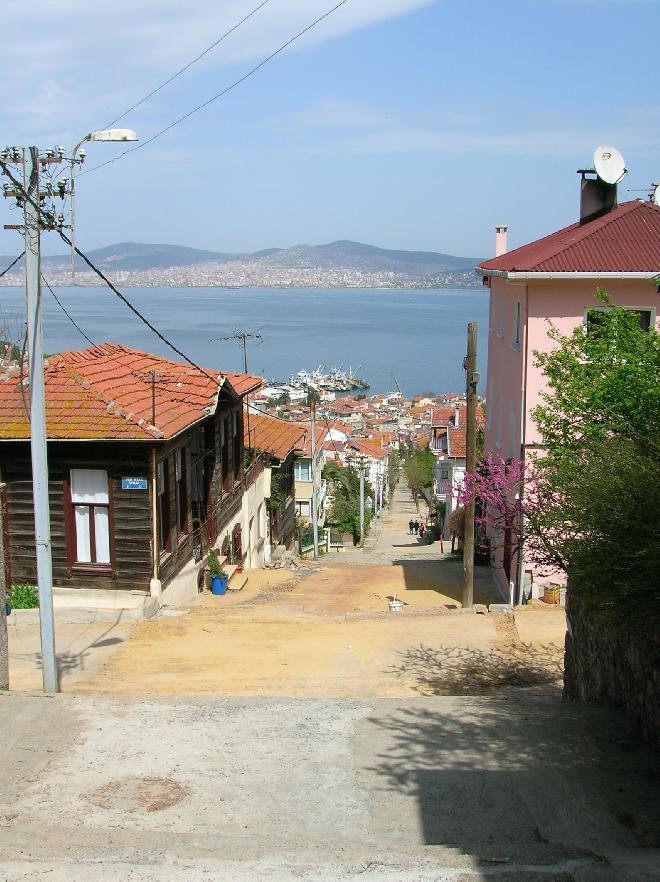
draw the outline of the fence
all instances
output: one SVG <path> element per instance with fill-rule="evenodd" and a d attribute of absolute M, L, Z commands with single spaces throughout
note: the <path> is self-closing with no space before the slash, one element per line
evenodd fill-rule
<path fill-rule="evenodd" d="M 336 548 L 343 547 L 343 535 L 342 533 L 325 528 L 318 530 L 318 542 L 319 548 L 328 552 L 331 548 Z M 303 554 L 313 550 L 314 545 L 313 538 L 313 530 L 311 527 L 301 532 L 299 536 L 299 552 Z"/>

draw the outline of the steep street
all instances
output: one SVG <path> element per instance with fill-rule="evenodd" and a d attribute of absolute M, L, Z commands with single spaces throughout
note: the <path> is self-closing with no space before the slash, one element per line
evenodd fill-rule
<path fill-rule="evenodd" d="M 205 595 L 188 611 L 165 610 L 155 619 L 116 631 L 118 648 L 101 663 L 68 668 L 64 694 L 54 697 L 14 693 L 0 697 L 0 732 L 8 759 L 0 772 L 0 879 L 12 880 L 179 882 L 202 880 L 373 880 L 377 882 L 471 882 L 475 880 L 620 882 L 658 879 L 655 781 L 660 773 L 659 761 L 628 740 L 622 720 L 609 710 L 560 703 L 562 613 L 555 609 L 529 609 L 513 617 L 459 612 L 461 560 L 438 557 L 439 545 L 422 545 L 406 531 L 412 505 L 408 492 L 401 489 L 366 551 L 354 550 L 299 570 L 252 572 L 246 589 L 224 599 Z M 479 573 L 478 601 L 494 600 L 486 570 Z M 406 603 L 401 613 L 388 613 L 386 601 L 396 593 Z"/>

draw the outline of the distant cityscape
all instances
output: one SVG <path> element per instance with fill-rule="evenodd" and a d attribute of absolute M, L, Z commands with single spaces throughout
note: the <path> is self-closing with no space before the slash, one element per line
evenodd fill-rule
<path fill-rule="evenodd" d="M 341 241 L 320 246 L 301 245 L 285 249 L 270 249 L 252 254 L 224 254 L 179 246 L 124 243 L 90 252 L 90 259 L 113 283 L 128 287 L 229 287 L 318 288 L 414 288 L 418 289 L 479 288 L 480 284 L 474 272 L 478 260 L 431 252 L 394 251 L 348 241 Z M 68 256 L 43 258 L 43 271 L 52 286 L 72 286 L 71 266 Z M 73 284 L 84 287 L 103 285 L 103 280 L 79 259 Z M 4 286 L 21 286 L 24 280 L 23 266 L 20 261 L 0 282 Z"/>

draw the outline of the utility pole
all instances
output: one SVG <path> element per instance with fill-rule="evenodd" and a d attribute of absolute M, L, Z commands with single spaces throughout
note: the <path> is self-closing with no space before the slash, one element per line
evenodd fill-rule
<path fill-rule="evenodd" d="M 467 354 L 463 364 L 466 372 L 466 394 L 467 414 L 466 437 L 466 472 L 471 473 L 475 472 L 476 461 L 476 414 L 477 386 L 480 378 L 477 369 L 477 324 L 473 322 L 468 324 L 467 341 Z M 465 508 L 463 563 L 464 579 L 463 583 L 462 604 L 463 608 L 472 608 L 474 601 L 474 574 L 475 504 L 473 499 Z"/>
<path fill-rule="evenodd" d="M 27 198 L 23 199 L 26 275 L 26 285 L 31 451 L 37 573 L 39 603 L 43 688 L 46 693 L 59 691 L 54 629 L 52 586 L 52 563 L 50 525 L 44 371 L 40 254 L 40 236 L 41 232 L 39 178 L 39 151 L 37 147 L 30 147 L 23 150 L 24 184 Z"/>
<path fill-rule="evenodd" d="M 312 491 L 311 507 L 313 534 L 313 554 L 314 560 L 318 560 L 318 512 L 317 479 L 316 444 L 316 401 L 313 396 L 310 403 L 311 415 L 311 436 L 310 440 L 311 458 L 311 469 Z"/>
<path fill-rule="evenodd" d="M 42 229 L 61 232 L 66 226 L 63 212 L 56 214 L 54 200 L 57 196 L 63 201 L 67 194 L 67 179 L 59 179 L 55 186 L 47 174 L 44 191 L 40 189 L 39 167 L 58 166 L 66 162 L 79 162 L 83 159 L 65 160 L 65 147 L 47 148 L 41 155 L 38 147 L 6 147 L 0 151 L 0 171 L 12 182 L 2 185 L 4 198 L 15 198 L 17 206 L 23 208 L 24 225 L 6 224 L 5 229 L 22 230 L 25 242 L 27 336 L 30 413 L 30 433 L 36 557 L 40 623 L 42 678 L 44 692 L 59 692 L 59 682 L 55 644 L 52 578 L 52 557 L 49 503 L 49 480 L 46 425 L 41 280 L 40 259 L 40 238 Z M 117 129 L 89 133 L 77 146 L 88 140 L 118 141 L 137 140 L 137 136 L 131 130 Z M 23 185 L 8 169 L 8 165 L 23 165 Z"/>
<path fill-rule="evenodd" d="M 213 338 L 208 342 L 224 342 L 232 340 L 236 340 L 240 342 L 242 346 L 244 373 L 248 374 L 247 345 L 247 341 L 253 339 L 261 341 L 264 339 L 260 329 L 253 332 L 248 332 L 242 328 L 237 328 L 234 334 L 218 338 Z"/>

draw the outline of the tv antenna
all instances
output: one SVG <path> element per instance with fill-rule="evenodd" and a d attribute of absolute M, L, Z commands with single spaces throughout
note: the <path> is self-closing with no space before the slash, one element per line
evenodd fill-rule
<path fill-rule="evenodd" d="M 247 347 L 247 341 L 253 339 L 261 342 L 263 339 L 262 329 L 260 328 L 253 332 L 249 332 L 242 328 L 237 328 L 233 334 L 217 338 L 213 338 L 208 342 L 225 342 L 233 340 L 237 340 L 241 342 L 243 353 L 244 373 L 248 374 Z"/>
<path fill-rule="evenodd" d="M 619 183 L 627 173 L 623 156 L 617 148 L 606 145 L 599 145 L 594 152 L 593 160 L 595 172 L 601 180 L 610 185 L 615 185 Z"/>

